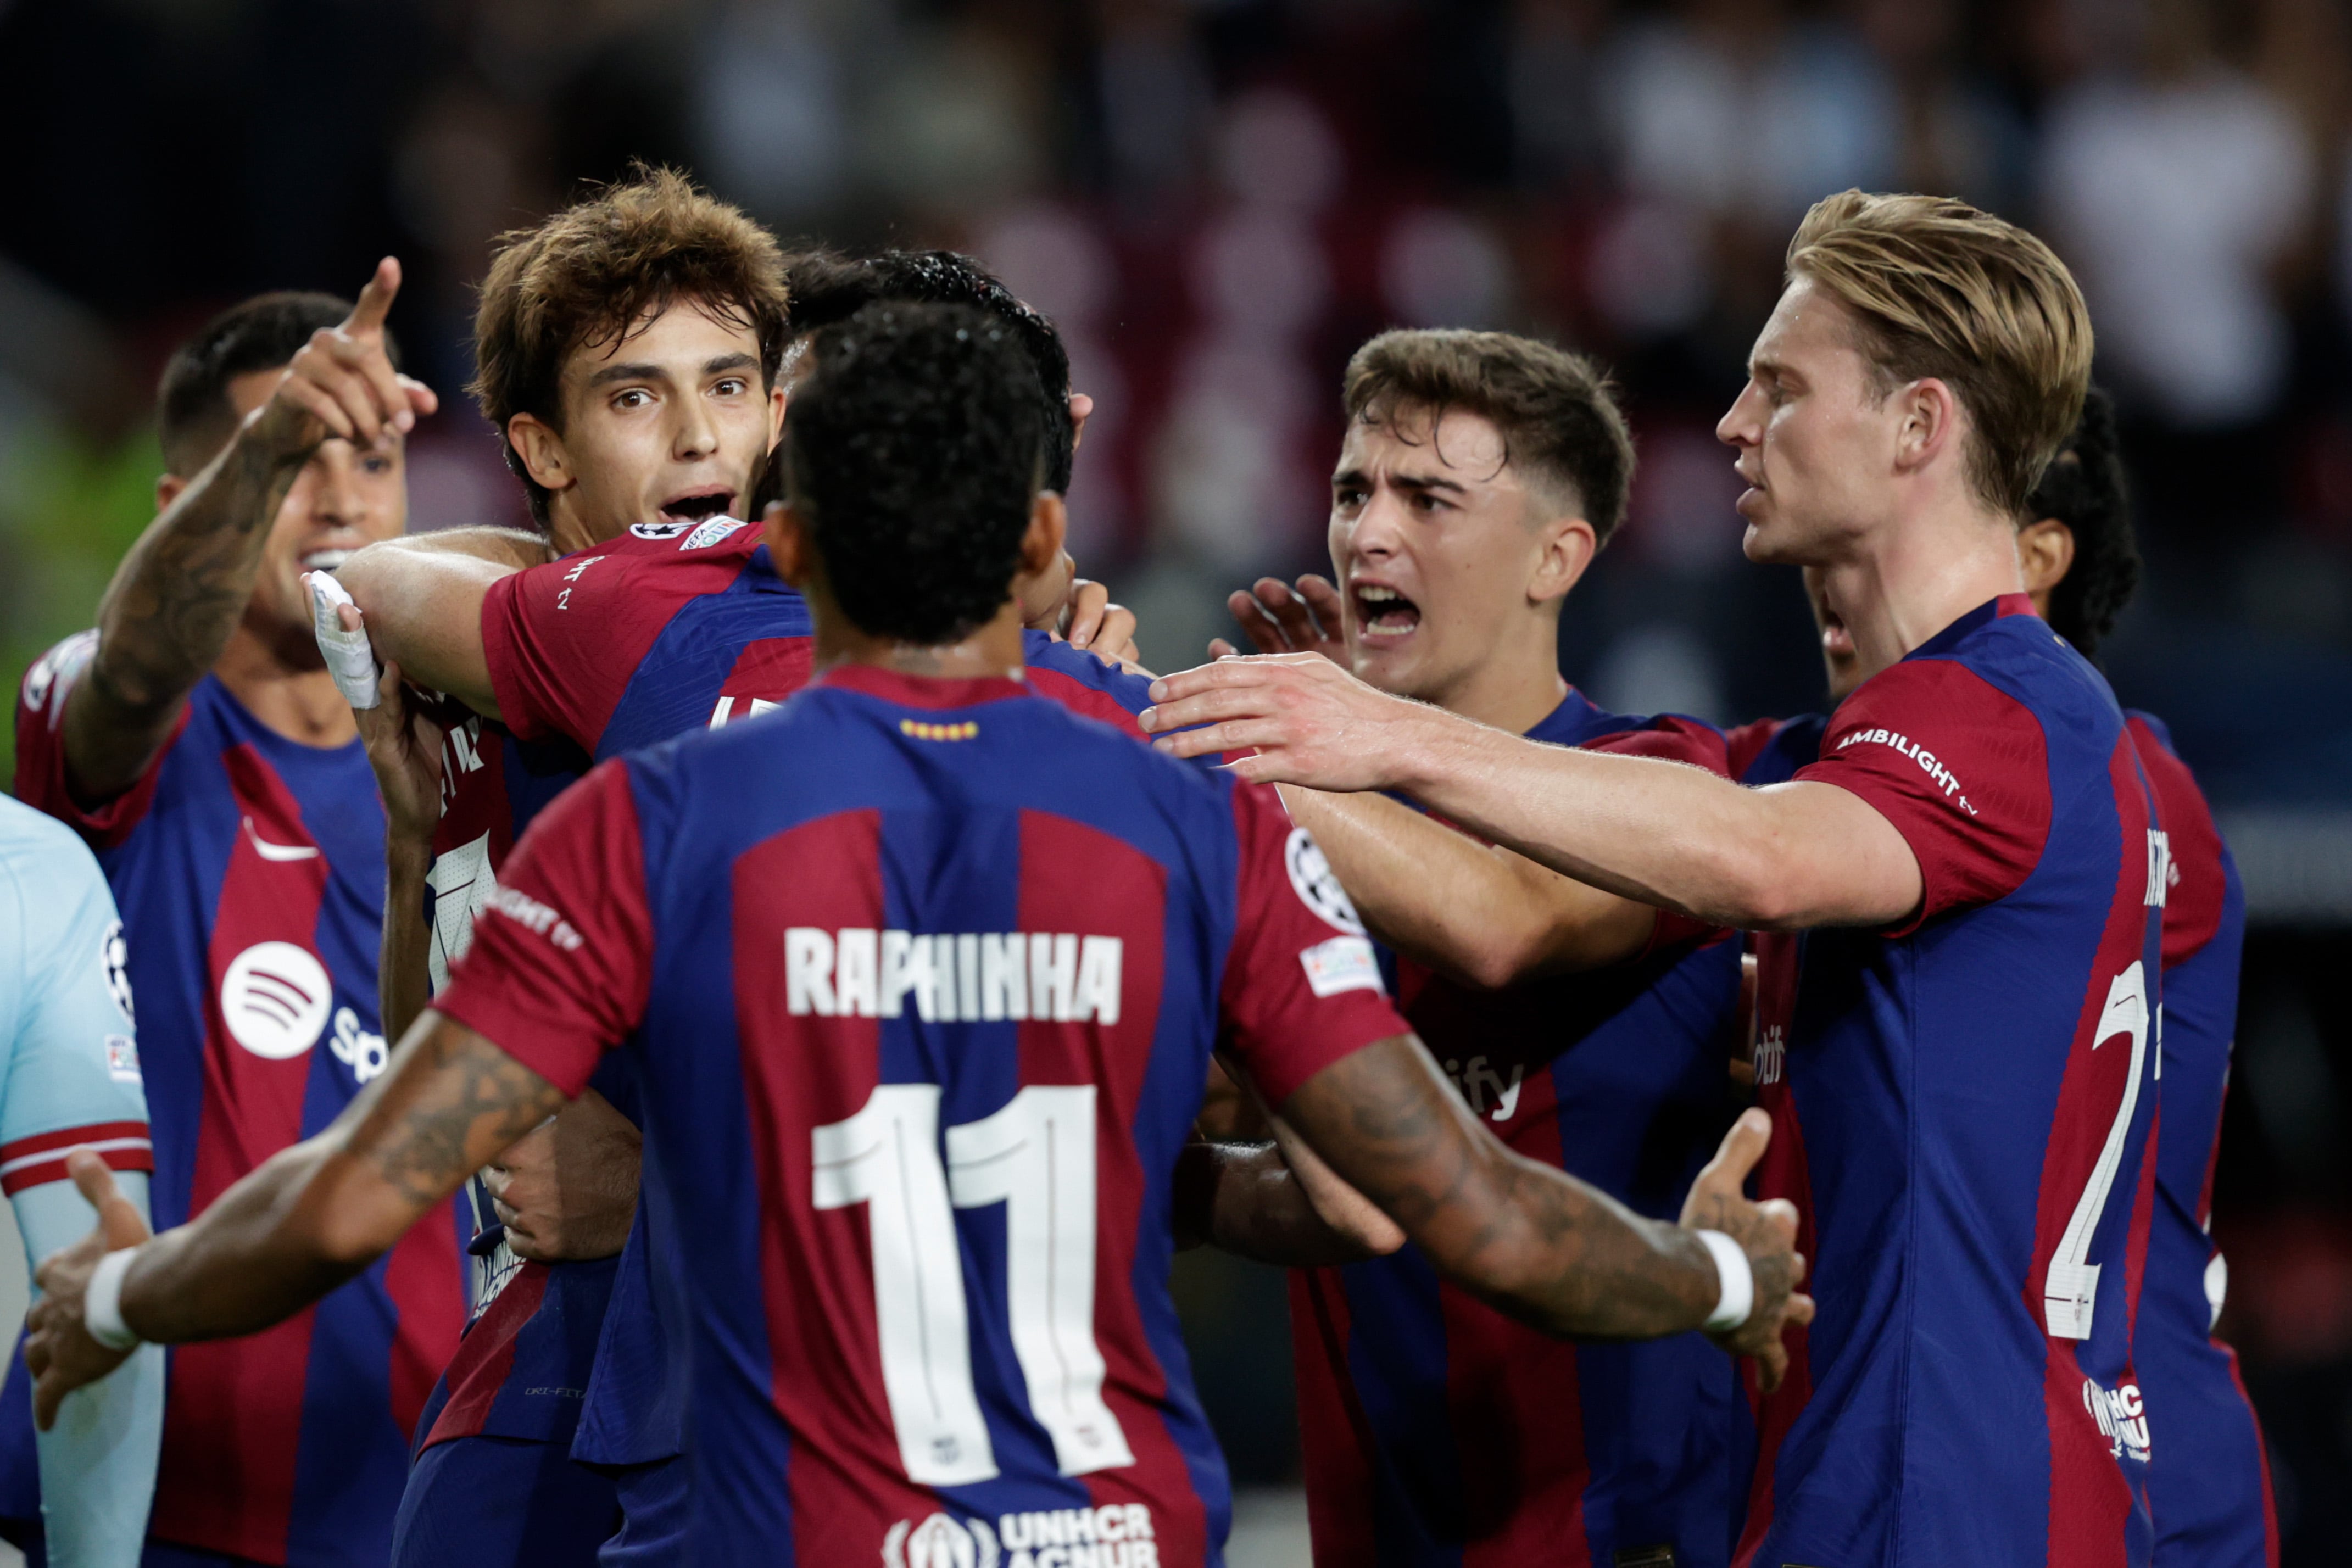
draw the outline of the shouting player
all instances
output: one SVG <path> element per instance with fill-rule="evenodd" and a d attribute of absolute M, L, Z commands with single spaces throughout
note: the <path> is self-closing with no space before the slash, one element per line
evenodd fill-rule
<path fill-rule="evenodd" d="M 1309 1508 L 1318 1563 L 1447 1563 L 1487 1554 L 1599 1565 L 1633 1559 L 1721 1565 L 1731 1545 L 1730 1467 L 1722 1440 L 1735 1388 L 1731 1366 L 1695 1334 L 1641 1345 L 1566 1345 L 1439 1280 L 1428 1259 L 1411 1249 L 1380 1260 L 1294 1273 L 1292 1300 Z M 1634 457 L 1629 433 L 1595 366 L 1548 345 L 1500 333 L 1395 331 L 1360 349 L 1344 381 L 1349 428 L 1334 477 L 1328 542 L 1337 582 L 1302 578 L 1296 593 L 1269 580 L 1234 605 L 1262 651 L 1316 647 L 1379 687 L 1549 745 L 1633 750 L 1724 771 L 1722 739 L 1704 724 L 1607 714 L 1561 679 L 1557 653 L 1564 600 L 1622 518 Z M 1673 1215 L 1728 1117 L 1722 1072 L 1738 992 L 1736 943 L 1652 945 L 1658 912 L 1521 861 L 1515 882 L 1494 852 L 1456 835 L 1407 831 L 1409 814 L 1375 797 L 1285 792 L 1370 928 L 1407 945 L 1391 962 L 1401 1007 L 1475 1113 L 1520 1155 L 1566 1169 L 1643 1213 Z"/>
<path fill-rule="evenodd" d="M 748 1561 L 786 1551 L 805 1564 L 1030 1560 L 1075 1541 L 1125 1568 L 1215 1562 L 1227 1514 L 1223 1469 L 1189 1385 L 1167 1284 L 1170 1186 L 1219 1034 L 1274 1104 L 1445 1269 L 1554 1331 L 1641 1336 L 1722 1322 L 1738 1349 L 1759 1348 L 1804 1309 L 1780 1213 L 1736 1196 L 1762 1132 L 1743 1125 L 1703 1185 L 1699 1207 L 1742 1239 L 1642 1219 L 1559 1172 L 1517 1158 L 1480 1130 L 1384 998 L 1366 945 L 1320 915 L 1292 831 L 1271 795 L 1178 766 L 1025 691 L 1018 589 L 1056 568 L 1064 511 L 1039 486 L 1045 439 L 1031 370 L 1002 329 L 969 308 L 896 306 L 821 333 L 788 430 L 791 500 L 768 524 L 778 567 L 809 595 L 825 678 L 781 714 L 607 764 L 540 817 L 478 922 L 475 946 L 365 1106 L 184 1231 L 111 1254 L 97 1234 L 47 1263 L 33 1345 L 43 1407 L 121 1357 L 103 1343 L 248 1331 L 291 1310 L 371 1256 L 622 1047 L 640 1063 L 656 1216 L 680 1229 L 693 1315 L 693 1562 Z"/>
<path fill-rule="evenodd" d="M 2133 1381 L 2131 1333 L 2147 1208 L 2137 1201 L 2154 1103 L 2151 1040 L 2158 954 L 2155 811 L 2122 715 L 2099 674 L 2033 614 L 2018 562 L 2017 517 L 2079 413 L 2092 351 L 2087 313 L 2064 266 L 2035 237 L 1955 201 L 1847 193 L 1817 203 L 1790 243 L 1787 287 L 1752 351 L 1750 380 L 1717 430 L 1737 449 L 1751 558 L 1815 566 L 1870 677 L 1843 707 L 1821 759 L 1785 785 L 1757 790 L 1655 760 L 1544 747 L 1377 692 L 1318 658 L 1234 659 L 1165 679 L 1152 726 L 1206 725 L 1160 742 L 1175 753 L 1258 748 L 1238 772 L 1334 789 L 1399 789 L 1450 820 L 1597 885 L 1718 925 L 1763 929 L 1758 1079 L 1777 1132 L 1762 1189 L 1798 1201 L 1822 1311 L 1762 1416 L 1765 1443 L 1738 1559 L 1744 1563 L 2144 1562 L 2146 1447 Z"/>
<path fill-rule="evenodd" d="M 2168 733 L 2152 716 L 2130 711 L 2126 716 L 2158 801 L 2168 852 L 2163 915 L 2162 1113 L 2156 1130 L 2155 1202 L 2135 1348 L 2138 1392 L 2150 1410 L 2148 1495 L 2158 1567 L 2261 1568 L 2276 1561 L 2276 1525 L 2260 1426 L 2238 1377 L 2234 1352 L 2212 1335 L 2226 1286 L 2226 1269 L 2208 1233 L 2221 1112 L 2232 1048 L 2245 905 L 2234 866 L 2192 776 L 2171 750 Z M 2094 654 L 2133 593 L 2140 571 L 2110 400 L 2093 387 L 2077 427 L 2034 489 L 2019 538 L 2021 567 L 2037 611 L 2082 653 Z M 1728 737 L 1736 766 L 1749 783 L 1780 782 L 1814 760 L 1827 719 L 1813 716 L 1786 721 L 1759 720 Z M 1830 695 L 1842 702 L 1862 681 L 1850 634 L 1822 601 L 1817 572 L 1807 582 L 1821 629 Z"/>
<path fill-rule="evenodd" d="M 268 295 L 229 310 L 173 355 L 161 389 L 159 516 L 124 559 L 99 608 L 99 626 L 54 648 L 26 676 L 18 712 L 16 794 L 74 827 L 96 850 L 128 922 L 128 976 L 147 1013 L 140 1040 L 154 1143 L 153 1211 L 165 1226 L 201 1211 L 243 1175 L 329 1123 L 387 1061 L 377 1019 L 376 949 L 384 889 L 383 812 L 351 713 L 320 661 L 299 576 L 402 531 L 406 509 L 401 440 L 435 396 L 396 371 L 383 324 L 400 274 L 385 261 L 354 306 L 319 295 Z M 186 1562 L 237 1561 L 320 1568 L 383 1560 L 404 1478 L 410 1431 L 464 1322 L 464 1296 L 454 1225 L 421 1227 L 390 1260 L 266 1335 L 173 1355 L 151 1534 Z M 25 1420 L 12 1420 L 7 1513 L 21 1536 L 37 1521 Z"/>

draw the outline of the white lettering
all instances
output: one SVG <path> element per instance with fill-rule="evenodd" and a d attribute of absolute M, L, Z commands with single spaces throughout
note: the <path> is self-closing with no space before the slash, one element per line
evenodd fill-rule
<path fill-rule="evenodd" d="M 788 1013 L 794 1015 L 835 1016 L 836 1008 L 831 977 L 834 962 L 834 938 L 823 929 L 793 926 L 784 933 L 787 973 Z"/>
<path fill-rule="evenodd" d="M 1088 936 L 1083 939 L 1076 992 L 1072 1013 L 1077 1019 L 1089 1018 L 1105 1026 L 1116 1025 L 1119 1021 L 1123 946 L 1121 938 Z"/>
<path fill-rule="evenodd" d="M 1070 1021 L 1074 1017 L 1075 978 L 1077 943 L 1075 936 L 1037 933 L 1030 937 L 1030 1017 L 1039 1020 Z"/>
<path fill-rule="evenodd" d="M 546 936 L 563 951 L 575 951 L 583 945 L 583 937 L 551 908 L 510 887 L 501 886 L 491 891 L 483 906 L 511 919 L 534 934 Z"/>
<path fill-rule="evenodd" d="M 1027 1000 L 1025 940 L 1022 933 L 988 934 L 979 936 L 981 1001 L 979 1017 L 989 1021 L 1027 1017 Z"/>
<path fill-rule="evenodd" d="M 877 933 L 871 929 L 845 928 L 838 933 L 834 985 L 841 1015 L 876 1017 L 878 1010 Z"/>

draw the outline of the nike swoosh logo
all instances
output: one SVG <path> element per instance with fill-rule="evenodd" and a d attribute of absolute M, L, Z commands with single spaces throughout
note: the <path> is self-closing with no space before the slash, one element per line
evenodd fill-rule
<path fill-rule="evenodd" d="M 262 840 L 255 829 L 251 817 L 247 816 L 243 821 L 245 831 L 257 852 L 266 860 L 273 862 L 290 862 L 317 858 L 321 852 L 317 847 L 305 845 L 284 845 Z"/>

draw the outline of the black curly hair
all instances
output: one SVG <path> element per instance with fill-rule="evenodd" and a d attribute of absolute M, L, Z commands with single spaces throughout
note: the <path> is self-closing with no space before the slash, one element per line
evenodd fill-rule
<path fill-rule="evenodd" d="M 2080 421 L 2032 493 L 2026 515 L 2028 522 L 2050 517 L 2063 523 L 2074 536 L 2074 552 L 2070 570 L 2051 591 L 2049 619 L 2052 627 L 2087 656 L 2108 634 L 2138 585 L 2141 568 L 2118 445 L 2113 402 L 2102 389 L 2090 389 Z"/>
<path fill-rule="evenodd" d="M 789 402 L 785 442 L 789 498 L 811 525 L 827 583 L 843 613 L 863 632 L 929 646 L 959 641 L 989 621 L 1005 602 L 1041 479 L 1045 431 L 1034 371 L 1013 327 L 972 307 L 889 302 L 866 306 L 845 322 L 821 329 L 809 343 L 810 372 Z"/>
<path fill-rule="evenodd" d="M 797 256 L 788 267 L 789 329 L 797 336 L 845 321 L 870 305 L 886 300 L 967 306 L 986 311 L 1010 329 L 1034 366 L 1049 437 L 1045 487 L 1066 495 L 1071 479 L 1076 434 L 1069 412 L 1069 363 L 1065 348 L 1053 324 L 967 255 L 941 249 L 918 252 L 893 249 L 856 259 L 822 251 Z"/>
<path fill-rule="evenodd" d="M 237 416 L 229 396 L 229 383 L 243 374 L 285 368 L 318 330 L 340 326 L 352 311 L 352 302 L 324 293 L 280 291 L 253 297 L 222 312 L 173 350 L 163 374 L 158 395 L 158 427 L 165 461 L 173 473 L 188 477 L 199 473 L 237 429 Z M 383 345 L 396 370 L 401 362 L 396 342 L 387 330 Z"/>

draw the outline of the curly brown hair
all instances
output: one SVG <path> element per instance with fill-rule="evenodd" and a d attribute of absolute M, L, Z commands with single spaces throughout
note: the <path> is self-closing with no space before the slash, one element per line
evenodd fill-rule
<path fill-rule="evenodd" d="M 527 229 L 504 234 L 480 288 L 475 329 L 476 377 L 469 389 L 500 437 L 509 466 L 525 484 L 533 516 L 546 525 L 550 493 L 532 480 L 506 433 L 509 420 L 520 412 L 532 414 L 561 431 L 560 377 L 564 361 L 576 347 L 600 346 L 625 338 L 646 316 L 686 298 L 720 319 L 754 329 L 766 385 L 773 386 L 787 338 L 786 257 L 773 236 L 741 211 L 706 193 L 675 170 L 638 167 L 631 176 Z"/>

